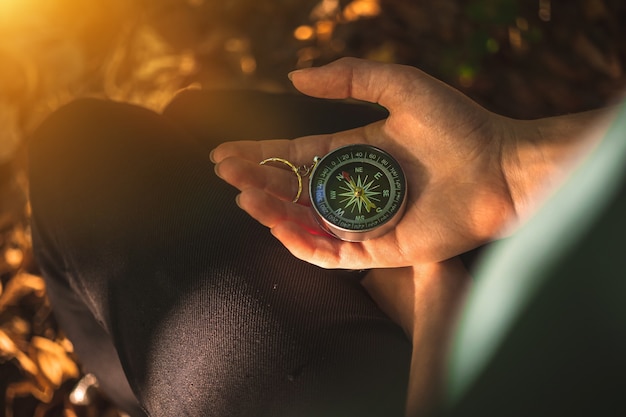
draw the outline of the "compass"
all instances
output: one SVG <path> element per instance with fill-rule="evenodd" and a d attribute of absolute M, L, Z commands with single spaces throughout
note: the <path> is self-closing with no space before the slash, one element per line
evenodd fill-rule
<path fill-rule="evenodd" d="M 314 166 L 310 174 L 309 188 L 312 206 L 318 221 L 323 228 L 336 237 L 343 240 L 357 242 L 379 237 L 392 229 L 399 221 L 404 211 L 407 198 L 406 179 L 399 162 L 388 153 L 374 146 L 363 144 L 355 144 L 338 148 L 321 158 L 316 158 Z"/>

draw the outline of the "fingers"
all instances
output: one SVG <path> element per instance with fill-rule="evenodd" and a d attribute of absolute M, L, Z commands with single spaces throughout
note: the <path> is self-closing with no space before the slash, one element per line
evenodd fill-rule
<path fill-rule="evenodd" d="M 261 165 L 257 162 L 253 162 L 243 159 L 235 157 L 230 157 L 219 163 L 215 168 L 216 174 L 225 181 L 242 191 L 253 188 L 260 190 L 280 199 L 286 201 L 292 201 L 298 193 L 299 187 L 301 194 L 298 202 L 302 204 L 308 204 L 309 200 L 308 185 L 308 180 L 302 177 L 300 184 L 296 175 L 292 170 L 269 165 Z"/>
<path fill-rule="evenodd" d="M 336 267 L 340 259 L 335 257 L 317 259 L 309 254 L 316 252 L 316 248 L 324 248 L 320 253 L 337 253 L 333 248 L 333 240 L 321 228 L 313 216 L 309 208 L 296 204 L 279 200 L 257 189 L 249 189 L 242 192 L 237 199 L 237 205 L 260 223 L 271 229 L 272 233 L 280 240 L 283 245 L 297 257 L 319 266 Z"/>
<path fill-rule="evenodd" d="M 271 229 L 272 234 L 297 258 L 324 268 L 348 268 L 359 269 L 363 256 L 343 256 L 341 246 L 351 245 L 334 238 L 322 229 L 313 216 L 309 208 L 296 204 L 279 200 L 255 189 L 250 189 L 242 192 L 237 199 L 237 204 L 252 217 L 260 223 Z"/>
<path fill-rule="evenodd" d="M 304 229 L 316 233 L 321 233 L 321 229 L 312 214 L 311 210 L 307 207 L 278 199 L 264 192 L 257 189 L 251 188 L 241 192 L 237 199 L 237 204 L 251 216 L 266 227 L 273 228 L 282 222 L 288 221 L 296 222 Z"/>
<path fill-rule="evenodd" d="M 297 167 L 311 165 L 315 156 L 327 154 L 332 135 L 321 135 L 317 136 L 311 136 L 293 140 L 275 140 L 226 142 L 220 145 L 211 152 L 211 161 L 216 164 L 216 171 L 220 177 L 230 182 L 227 178 L 226 174 L 222 175 L 223 166 L 227 161 L 233 164 L 237 161 L 257 164 L 269 158 L 279 158 L 287 161 Z M 278 172 L 276 171 L 257 171 L 256 173 Z M 241 189 L 236 183 L 231 184 Z M 291 175 L 295 177 L 293 173 Z"/>
<path fill-rule="evenodd" d="M 331 236 L 321 228 L 309 207 L 278 199 L 267 193 L 257 188 L 249 188 L 242 191 L 237 198 L 237 205 L 260 223 L 271 229 L 272 234 L 295 256 L 308 262 L 324 268 L 342 268 L 361 269 L 373 262 L 369 253 L 368 243 L 354 243 L 342 241 Z"/>
<path fill-rule="evenodd" d="M 372 124 L 370 129 L 359 128 L 334 134 L 308 136 L 290 140 L 237 141 L 224 143 L 215 148 L 210 155 L 211 161 L 217 164 L 230 157 L 236 157 L 257 163 L 268 158 L 277 157 L 285 159 L 297 166 L 310 164 L 315 156 L 323 156 L 333 149 L 347 144 L 368 142 L 371 136 L 376 136 L 376 134 L 367 130 L 379 130 L 381 122 Z"/>
<path fill-rule="evenodd" d="M 288 140 L 267 140 L 265 141 L 245 141 L 227 142 L 220 145 L 213 150 L 210 155 L 211 161 L 217 164 L 230 157 L 236 157 L 253 162 L 259 162 L 267 158 L 272 157 L 280 156 L 288 158 L 290 145 Z"/>
<path fill-rule="evenodd" d="M 361 269 L 396 266 L 397 262 L 402 264 L 402 260 L 398 259 L 397 253 L 391 254 L 385 248 L 390 245 L 382 239 L 390 239 L 390 236 L 363 242 L 346 242 L 333 237 L 322 231 L 310 230 L 298 223 L 289 221 L 283 221 L 275 224 L 271 231 L 274 236 L 295 256 L 300 259 L 323 268 Z"/>
<path fill-rule="evenodd" d="M 414 80 L 422 74 L 419 70 L 406 66 L 386 64 L 352 58 L 343 58 L 330 64 L 320 67 L 303 69 L 290 73 L 290 78 L 296 88 L 305 94 L 321 98 L 340 99 L 351 98 L 380 104 L 389 109 L 396 107 L 403 102 L 407 91 L 413 87 Z"/>
<path fill-rule="evenodd" d="M 394 258 L 386 254 L 373 259 L 372 254 L 378 252 L 375 247 L 378 243 L 371 241 L 358 243 L 354 242 L 345 242 L 331 236 L 320 226 L 309 207 L 279 199 L 257 188 L 249 188 L 242 191 L 237 199 L 237 205 L 260 223 L 271 229 L 272 233 L 295 257 L 324 268 L 337 268 L 360 269 L 373 265 L 382 266 L 388 266 L 389 260 Z M 390 245 L 383 243 L 383 248 Z"/>
<path fill-rule="evenodd" d="M 380 134 L 382 122 L 378 122 L 365 127 L 328 135 L 321 135 L 305 137 L 292 140 L 238 141 L 221 144 L 211 152 L 210 159 L 216 164 L 215 169 L 217 175 L 240 190 L 253 187 L 263 190 L 283 200 L 292 201 L 298 191 L 298 184 L 297 177 L 294 172 L 285 166 L 278 167 L 273 164 L 259 166 L 260 162 L 269 158 L 282 158 L 297 167 L 311 167 L 315 156 L 325 156 L 330 150 L 352 143 L 370 143 L 377 146 L 381 146 L 380 142 L 384 142 L 384 136 Z M 302 194 L 298 202 L 308 205 L 308 178 L 302 177 Z"/>
<path fill-rule="evenodd" d="M 330 237 L 320 229 L 320 233 L 313 233 L 294 222 L 285 221 L 277 224 L 271 231 L 274 236 L 296 257 L 300 259 L 323 268 L 352 268 L 352 266 L 342 262 L 341 253 L 339 247 L 340 241 Z"/>

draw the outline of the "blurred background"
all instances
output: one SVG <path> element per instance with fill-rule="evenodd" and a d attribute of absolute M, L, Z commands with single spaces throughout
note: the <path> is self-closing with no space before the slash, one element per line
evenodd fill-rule
<path fill-rule="evenodd" d="M 181 88 L 248 88 L 275 91 L 293 90 L 285 75 L 293 69 L 320 65 L 346 56 L 413 65 L 457 88 L 491 110 L 514 118 L 536 118 L 597 108 L 618 98 L 626 86 L 626 3 L 618 0 L 154 0 L 0 0 L 0 416 L 120 416 L 101 395 L 85 397 L 74 387 L 84 375 L 68 341 L 57 326 L 45 296 L 45 288 L 32 259 L 29 234 L 26 165 L 23 149 L 30 132 L 53 110 L 77 97 L 94 96 L 135 103 L 159 111 Z"/>

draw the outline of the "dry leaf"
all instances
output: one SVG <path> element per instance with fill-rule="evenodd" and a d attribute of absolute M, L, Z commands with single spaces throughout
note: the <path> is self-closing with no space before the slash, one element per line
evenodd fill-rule
<path fill-rule="evenodd" d="M 50 402 L 53 396 L 53 391 L 48 384 L 41 386 L 35 381 L 28 380 L 14 383 L 9 385 L 6 390 L 6 395 L 7 409 L 10 403 L 12 403 L 15 398 L 31 395 L 40 401 L 46 403 Z"/>
<path fill-rule="evenodd" d="M 37 350 L 36 357 L 40 368 L 42 372 L 46 377 L 55 387 L 59 387 L 65 380 L 78 377 L 79 373 L 78 367 L 72 358 L 69 357 L 63 346 L 56 342 L 42 337 L 34 336 L 31 341 L 32 346 Z"/>
<path fill-rule="evenodd" d="M 13 358 L 19 350 L 11 338 L 0 328 L 0 354 L 5 357 L 9 358 Z"/>
<path fill-rule="evenodd" d="M 45 282 L 41 277 L 26 273 L 20 273 L 10 280 L 0 297 L 0 312 L 4 311 L 7 306 L 16 304 L 26 295 L 33 293 L 40 297 L 45 294 Z"/>
<path fill-rule="evenodd" d="M 36 360 L 42 373 L 55 389 L 59 387 L 63 381 L 63 369 L 61 365 L 57 356 L 49 352 L 45 351 L 39 351 L 36 355 Z"/>
<path fill-rule="evenodd" d="M 8 321 L 4 323 L 2 327 L 10 334 L 19 339 L 24 340 L 27 338 L 31 331 L 32 326 L 31 326 L 30 322 L 19 316 L 12 316 Z"/>
<path fill-rule="evenodd" d="M 39 372 L 39 368 L 26 354 L 19 349 L 10 335 L 0 328 L 0 355 L 8 359 L 16 359 L 23 370 L 33 376 L 37 375 Z"/>

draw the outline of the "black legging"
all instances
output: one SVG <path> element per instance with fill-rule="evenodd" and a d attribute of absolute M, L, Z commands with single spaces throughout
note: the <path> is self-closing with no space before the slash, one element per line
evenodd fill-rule
<path fill-rule="evenodd" d="M 403 413 L 411 350 L 410 344 L 400 328 L 379 310 L 359 283 L 362 272 L 324 270 L 295 259 L 264 228 L 235 206 L 236 190 L 216 177 L 207 152 L 223 140 L 289 137 L 349 129 L 386 116 L 379 108 L 286 95 L 189 91 L 179 96 L 161 115 L 130 105 L 92 99 L 79 100 L 57 111 L 41 125 L 30 143 L 30 181 L 35 255 L 48 284 L 48 292 L 57 317 L 87 369 L 97 375 L 105 392 L 134 416 L 397 416 Z"/>

